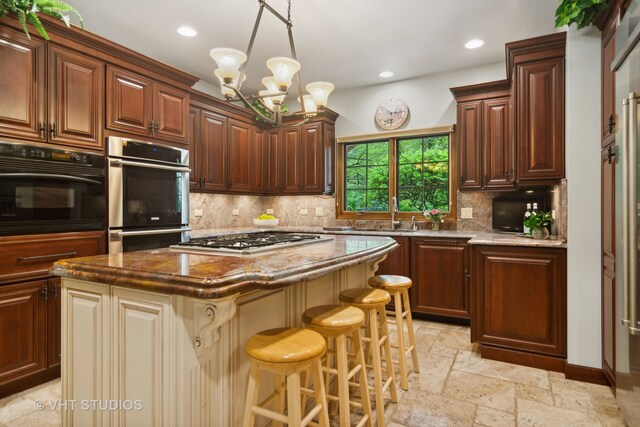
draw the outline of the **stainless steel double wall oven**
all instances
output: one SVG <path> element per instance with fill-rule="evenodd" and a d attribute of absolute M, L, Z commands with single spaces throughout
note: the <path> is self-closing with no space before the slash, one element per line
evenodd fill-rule
<path fill-rule="evenodd" d="M 165 247 L 188 240 L 189 202 L 189 151 L 181 149 L 118 137 L 110 137 L 108 143 L 109 199 L 109 253 L 116 253 Z"/>

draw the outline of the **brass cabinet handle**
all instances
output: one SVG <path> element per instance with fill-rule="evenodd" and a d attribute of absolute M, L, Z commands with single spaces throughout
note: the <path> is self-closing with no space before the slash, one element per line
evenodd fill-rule
<path fill-rule="evenodd" d="M 41 293 L 41 294 L 44 300 L 48 300 L 48 286 L 46 285 L 42 288 Z"/>
<path fill-rule="evenodd" d="M 77 255 L 77 251 L 72 251 L 74 252 L 70 252 L 53 254 L 34 256 L 24 257 L 18 257 L 19 262 L 20 261 L 29 261 L 42 260 L 52 258 L 60 258 L 69 256 L 69 257 Z"/>
<path fill-rule="evenodd" d="M 610 114 L 608 118 L 608 134 L 612 134 L 614 130 L 615 126 L 614 117 L 613 119 L 613 114 Z"/>
<path fill-rule="evenodd" d="M 48 125 L 47 121 L 43 121 L 45 122 L 42 122 L 39 128 L 39 132 L 40 136 L 45 137 L 45 132 L 47 132 Z"/>
<path fill-rule="evenodd" d="M 148 128 L 151 134 L 151 136 L 155 136 L 155 128 L 154 123 L 155 122 L 151 121 L 148 126 Z"/>
<path fill-rule="evenodd" d="M 58 289 L 56 285 L 53 285 L 52 288 L 53 297 L 56 298 L 58 297 Z"/>
<path fill-rule="evenodd" d="M 52 138 L 58 137 L 57 136 L 57 127 L 55 123 L 54 123 L 50 125 L 50 129 L 49 131 Z"/>

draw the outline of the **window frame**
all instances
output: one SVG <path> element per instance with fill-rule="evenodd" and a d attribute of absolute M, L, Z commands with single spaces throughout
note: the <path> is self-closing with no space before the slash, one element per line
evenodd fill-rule
<path fill-rule="evenodd" d="M 424 129 L 410 130 L 344 137 L 337 138 L 336 161 L 336 219 L 353 220 L 391 220 L 391 200 L 393 196 L 398 194 L 398 139 L 422 138 L 448 134 L 449 138 L 449 210 L 444 222 L 455 222 L 457 218 L 457 184 L 455 178 L 457 174 L 457 151 L 455 141 L 455 125 Z M 389 210 L 385 212 L 380 211 L 374 212 L 361 212 L 345 211 L 345 176 L 346 172 L 345 153 L 345 146 L 349 144 L 373 142 L 378 141 L 389 141 Z M 420 210 L 413 212 L 397 212 L 395 218 L 409 220 L 414 215 L 418 221 L 427 221 Z"/>

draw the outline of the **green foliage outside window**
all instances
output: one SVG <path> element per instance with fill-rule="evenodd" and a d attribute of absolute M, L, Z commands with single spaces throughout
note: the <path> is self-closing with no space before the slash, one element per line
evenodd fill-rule
<path fill-rule="evenodd" d="M 346 144 L 345 149 L 345 211 L 389 212 L 389 195 L 390 172 L 395 169 L 399 210 L 403 212 L 419 212 L 432 209 L 449 210 L 449 134 L 424 137 L 416 137 L 382 141 Z M 397 152 L 397 165 L 392 169 L 389 164 L 389 146 Z"/>

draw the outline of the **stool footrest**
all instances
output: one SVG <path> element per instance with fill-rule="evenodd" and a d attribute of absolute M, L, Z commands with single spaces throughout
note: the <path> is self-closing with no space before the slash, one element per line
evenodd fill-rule
<path fill-rule="evenodd" d="M 273 420 L 278 421 L 284 423 L 288 423 L 288 417 L 284 415 L 270 410 L 259 406 L 252 406 L 252 410 L 255 414 L 264 416 Z"/>
<path fill-rule="evenodd" d="M 308 425 L 315 416 L 321 411 L 322 407 L 323 406 L 319 404 L 313 407 L 309 412 L 303 419 L 301 422 L 301 425 L 304 426 Z"/>

